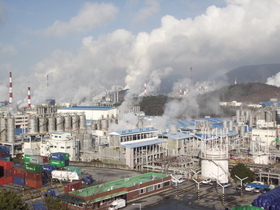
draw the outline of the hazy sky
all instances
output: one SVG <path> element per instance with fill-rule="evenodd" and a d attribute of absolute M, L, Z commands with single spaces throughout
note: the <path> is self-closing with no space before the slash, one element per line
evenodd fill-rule
<path fill-rule="evenodd" d="M 31 87 L 32 103 L 41 103 L 48 98 L 53 98 L 60 102 L 77 102 L 84 97 L 91 98 L 114 85 L 120 85 L 130 88 L 131 92 L 139 94 L 143 91 L 143 82 L 148 82 L 147 90 L 156 92 L 164 79 L 179 75 L 182 81 L 189 77 L 189 70 L 192 66 L 194 81 L 211 79 L 224 72 L 245 65 L 271 63 L 279 62 L 280 40 L 280 0 L 142 0 L 87 1 L 77 0 L 0 0 L 0 101 L 8 99 L 8 78 L 9 72 L 13 72 L 13 89 L 15 100 L 24 100 L 23 103 L 27 103 L 27 86 Z M 49 74 L 49 88 L 46 87 L 46 78 Z"/>

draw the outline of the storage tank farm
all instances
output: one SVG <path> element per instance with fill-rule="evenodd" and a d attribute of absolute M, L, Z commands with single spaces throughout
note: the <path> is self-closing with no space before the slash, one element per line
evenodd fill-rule
<path fill-rule="evenodd" d="M 0 120 L 0 142 L 8 144 L 14 144 L 15 142 L 15 129 L 14 131 L 15 125 L 15 120 L 12 116 L 9 116 L 5 117 L 1 117 Z"/>
<path fill-rule="evenodd" d="M 216 130 L 216 132 L 209 132 L 206 130 L 203 131 L 201 147 L 201 174 L 203 178 L 209 178 L 213 180 L 217 180 L 220 183 L 227 183 L 229 174 L 228 171 L 228 140 L 227 135 L 225 129 L 220 129 L 222 130 Z"/>

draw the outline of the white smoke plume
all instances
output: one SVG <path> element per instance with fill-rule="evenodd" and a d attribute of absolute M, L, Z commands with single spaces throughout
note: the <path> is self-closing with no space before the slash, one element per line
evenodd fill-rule
<path fill-rule="evenodd" d="M 271 77 L 267 78 L 267 80 L 266 84 L 275 86 L 280 87 L 280 72 L 275 75 Z"/>

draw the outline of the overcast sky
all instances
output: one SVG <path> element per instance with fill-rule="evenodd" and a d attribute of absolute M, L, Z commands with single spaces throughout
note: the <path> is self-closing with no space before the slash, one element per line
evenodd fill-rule
<path fill-rule="evenodd" d="M 143 82 L 148 82 L 147 91 L 156 92 L 164 79 L 171 78 L 175 75 L 180 75 L 181 81 L 186 81 L 190 76 L 190 66 L 193 70 L 193 77 L 195 81 L 211 80 L 222 73 L 244 65 L 271 63 L 279 63 L 280 47 L 280 0 L 142 0 L 88 1 L 78 0 L 0 0 L 0 101 L 8 100 L 8 78 L 9 72 L 13 72 L 13 90 L 15 101 L 21 100 L 27 104 L 27 86 L 31 87 L 33 103 L 41 103 L 48 98 L 53 98 L 60 102 L 78 102 L 82 97 L 91 98 L 114 85 L 121 85 L 130 89 L 132 93 L 140 94 L 143 90 Z M 49 75 L 49 88 L 46 80 Z"/>

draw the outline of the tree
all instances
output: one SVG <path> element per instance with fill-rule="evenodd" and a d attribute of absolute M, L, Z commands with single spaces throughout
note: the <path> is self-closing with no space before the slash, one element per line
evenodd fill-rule
<path fill-rule="evenodd" d="M 240 180 L 239 179 L 235 177 L 237 176 L 241 179 L 246 178 L 244 177 L 249 177 L 245 180 L 244 181 L 248 183 L 249 183 L 255 180 L 255 176 L 253 172 L 248 168 L 247 168 L 245 164 L 241 163 L 238 163 L 237 165 L 233 167 L 230 173 L 231 173 L 231 176 L 236 182 Z"/>
<path fill-rule="evenodd" d="M 11 210 L 29 210 L 29 208 L 27 204 L 22 200 L 20 196 L 19 196 L 12 190 L 3 189 L 0 193 L 0 209 Z"/>
<path fill-rule="evenodd" d="M 45 205 L 47 209 L 48 210 L 68 210 L 67 205 L 64 205 L 61 199 L 62 198 L 56 197 L 54 198 L 49 194 L 48 193 L 45 197 Z"/>

